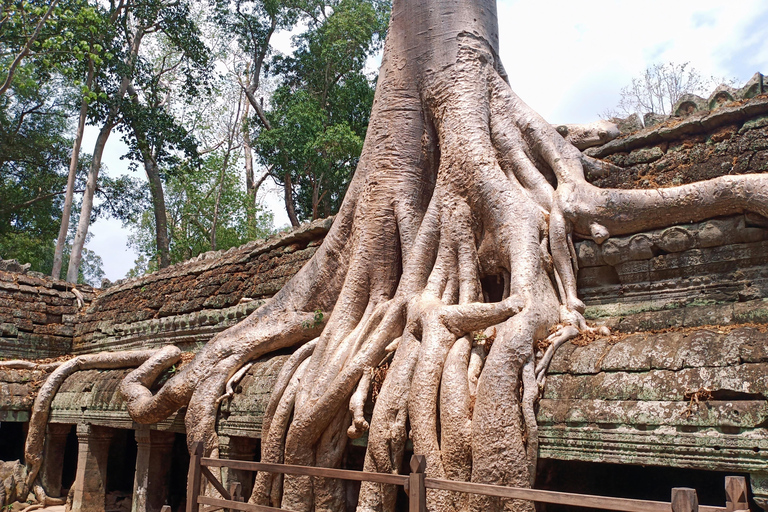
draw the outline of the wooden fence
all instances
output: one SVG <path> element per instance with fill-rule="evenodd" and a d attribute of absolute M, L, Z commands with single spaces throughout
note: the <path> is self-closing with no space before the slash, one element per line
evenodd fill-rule
<path fill-rule="evenodd" d="M 213 512 L 222 508 L 247 512 L 269 512 L 283 510 L 267 506 L 245 503 L 240 495 L 238 483 L 227 490 L 208 468 L 221 467 L 242 470 L 320 477 L 356 481 L 365 481 L 402 486 L 409 498 L 408 512 L 426 512 L 426 490 L 431 489 L 460 492 L 554 504 L 629 512 L 735 512 L 748 509 L 746 482 L 744 477 L 725 477 L 726 507 L 699 506 L 696 490 L 688 488 L 672 488 L 670 502 L 640 500 L 511 487 L 446 480 L 426 477 L 426 460 L 424 456 L 414 454 L 410 463 L 411 474 L 401 475 L 326 468 L 208 458 L 202 457 L 203 448 L 201 443 L 195 443 L 189 465 L 186 512 Z M 201 495 L 203 476 L 224 499 Z"/>

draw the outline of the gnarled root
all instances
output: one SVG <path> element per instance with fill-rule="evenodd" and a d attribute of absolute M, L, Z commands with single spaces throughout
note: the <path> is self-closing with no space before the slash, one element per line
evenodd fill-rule
<path fill-rule="evenodd" d="M 399 473 L 407 438 L 412 438 L 415 452 L 427 455 L 429 476 L 516 486 L 532 486 L 538 447 L 535 405 L 548 365 L 559 346 L 588 328 L 576 288 L 577 262 L 573 242 L 576 235 L 601 243 L 611 235 L 743 210 L 768 213 L 765 177 L 730 177 L 659 191 L 605 191 L 593 187 L 584 180 L 584 165 L 603 173 L 605 165 L 586 159 L 512 92 L 496 59 L 492 34 L 464 29 L 462 23 L 482 25 L 494 13 L 488 0 L 467 3 L 396 1 L 364 151 L 343 206 L 322 246 L 311 260 L 272 300 L 243 322 L 215 337 L 185 368 L 153 396 L 147 388 L 169 361 L 159 355 L 130 375 L 123 387 L 134 420 L 151 423 L 186 404 L 188 441 L 205 441 L 206 453 L 217 452 L 215 425 L 218 402 L 249 361 L 279 349 L 296 349 L 280 373 L 263 421 L 262 461 L 305 465 L 340 466 L 347 440 L 369 431 L 364 470 Z M 341 509 L 343 495 L 337 481 L 259 473 L 250 502 L 307 512 Z M 429 491 L 429 510 L 532 510 L 531 503 Z M 396 488 L 363 482 L 358 511 L 394 511 Z M 369 420 L 363 407 L 370 388 L 370 372 L 390 350 L 396 351 Z M 423 31 L 412 20 L 438 21 L 442 29 L 425 45 L 415 44 Z M 533 346 L 559 325 L 537 365 Z M 461 29 L 448 28 L 455 18 Z M 313 313 L 322 310 L 322 323 Z"/>
<path fill-rule="evenodd" d="M 107 352 L 77 356 L 58 366 L 49 376 L 38 392 L 33 405 L 25 447 L 25 461 L 27 468 L 27 485 L 31 487 L 37 476 L 41 465 L 45 436 L 45 431 L 51 404 L 59 387 L 69 375 L 77 371 L 91 369 L 110 369 L 132 367 L 137 366 L 163 351 L 149 350 L 118 352 Z M 178 349 L 174 346 L 170 351 L 178 353 Z"/>

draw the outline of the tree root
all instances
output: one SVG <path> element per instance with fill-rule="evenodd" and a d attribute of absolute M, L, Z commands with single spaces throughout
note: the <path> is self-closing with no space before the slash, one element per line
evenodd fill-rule
<path fill-rule="evenodd" d="M 226 386 L 226 390 L 225 394 L 216 399 L 215 405 L 218 406 L 222 401 L 231 399 L 235 392 L 234 387 L 236 384 L 240 382 L 247 372 L 253 365 L 253 362 L 249 362 L 238 370 L 227 382 Z"/>
<path fill-rule="evenodd" d="M 587 159 L 513 93 L 497 60 L 493 34 L 465 29 L 461 23 L 482 23 L 495 13 L 489 1 L 432 3 L 396 0 L 372 113 L 361 160 L 338 216 L 316 255 L 279 293 L 247 319 L 212 339 L 194 360 L 153 395 L 148 387 L 176 356 L 171 348 L 155 355 L 128 376 L 121 387 L 136 422 L 156 422 L 185 405 L 188 441 L 204 441 L 206 454 L 218 453 L 215 423 L 218 403 L 227 397 L 251 360 L 278 350 L 294 349 L 280 372 L 263 419 L 261 461 L 324 466 L 340 466 L 348 439 L 369 433 L 364 470 L 399 473 L 407 440 L 412 438 L 415 452 L 426 455 L 428 475 L 504 485 L 532 486 L 538 448 L 535 403 L 556 348 L 588 328 L 576 287 L 578 266 L 572 238 L 577 235 L 601 243 L 612 235 L 737 211 L 768 213 L 765 177 L 730 177 L 658 191 L 601 191 L 585 181 L 584 172 L 612 172 L 605 164 Z M 298 511 L 334 511 L 343 508 L 343 489 L 334 480 L 258 473 L 250 502 Z M 533 510 L 530 503 L 429 491 L 429 510 Z M 397 490 L 392 486 L 362 483 L 358 511 L 394 511 Z M 371 372 L 391 350 L 395 354 L 368 421 L 363 408 L 371 385 Z M 423 33 L 409 20 L 440 21 L 441 32 L 426 44 L 416 44 Z M 549 346 L 537 364 L 533 344 L 548 337 Z M 493 278 L 504 290 L 482 287 Z"/>
<path fill-rule="evenodd" d="M 27 486 L 31 487 L 36 478 L 41 467 L 46 428 L 51 404 L 59 387 L 69 375 L 75 372 L 90 369 L 112 369 L 138 366 L 159 352 L 151 349 L 142 351 L 108 352 L 76 356 L 57 367 L 49 376 L 38 392 L 33 405 L 25 447 L 25 461 L 27 468 Z"/>
<path fill-rule="evenodd" d="M 23 360 L 12 360 L 8 361 L 0 361 L 0 369 L 9 369 L 32 370 L 37 370 L 45 372 L 49 372 L 54 370 L 63 364 L 62 362 L 44 363 L 39 363 Z"/>

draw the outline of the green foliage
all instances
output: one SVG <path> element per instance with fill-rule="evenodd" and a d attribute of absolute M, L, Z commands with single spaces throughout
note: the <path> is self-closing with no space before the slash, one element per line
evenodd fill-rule
<path fill-rule="evenodd" d="M 215 211 L 218 216 L 216 223 L 216 250 L 224 250 L 241 245 L 248 241 L 266 237 L 273 233 L 272 214 L 251 205 L 238 173 L 238 161 L 233 162 L 223 169 L 225 159 L 222 150 L 217 150 L 206 156 L 199 168 L 188 167 L 169 172 L 166 183 L 166 203 L 168 215 L 171 263 L 177 263 L 212 250 L 211 239 Z M 140 254 L 128 277 L 136 277 L 157 269 L 154 229 L 154 219 L 151 212 L 146 211 L 132 221 L 133 233 L 130 238 L 130 245 Z M 252 209 L 257 222 L 253 226 L 247 222 L 248 208 Z M 218 193 L 219 209 L 215 209 Z"/>
<path fill-rule="evenodd" d="M 312 321 L 303 321 L 302 325 L 305 329 L 309 329 L 317 327 L 321 325 L 323 321 L 324 317 L 323 311 L 317 308 L 314 312 Z"/>
<path fill-rule="evenodd" d="M 0 237 L 24 233 L 27 239 L 47 240 L 55 237 L 58 230 L 55 220 L 60 216 L 62 197 L 46 195 L 62 190 L 66 180 L 63 170 L 68 168 L 71 140 L 64 135 L 67 130 L 67 120 L 62 105 L 67 99 L 54 83 L 39 85 L 31 67 L 23 66 L 19 71 L 12 89 L 0 98 L 0 187 Z"/>
<path fill-rule="evenodd" d="M 280 77 L 280 84 L 270 100 L 271 107 L 268 113 L 273 129 L 260 131 L 255 144 L 262 162 L 272 168 L 272 174 L 278 182 L 288 173 L 293 181 L 297 215 L 304 220 L 330 215 L 338 210 L 361 153 L 375 86 L 363 71 L 366 59 L 380 48 L 388 16 L 388 4 L 369 0 L 341 0 L 327 4 L 304 2 L 301 7 L 310 29 L 294 38 L 295 51 L 292 57 L 278 56 L 272 60 L 270 71 Z"/>

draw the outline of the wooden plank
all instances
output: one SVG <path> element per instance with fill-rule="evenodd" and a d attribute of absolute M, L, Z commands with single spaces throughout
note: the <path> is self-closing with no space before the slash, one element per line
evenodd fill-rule
<path fill-rule="evenodd" d="M 197 499 L 200 504 L 211 505 L 218 508 L 227 508 L 247 512 L 291 512 L 284 509 L 280 509 L 267 506 L 224 500 L 205 496 L 201 496 Z"/>
<path fill-rule="evenodd" d="M 672 512 L 698 512 L 699 510 L 698 497 L 695 489 L 689 488 L 673 488 L 671 495 Z"/>
<path fill-rule="evenodd" d="M 671 504 L 667 502 L 648 501 L 560 492 L 499 486 L 466 482 L 460 482 L 442 479 L 426 478 L 425 485 L 427 489 L 436 489 L 471 493 L 547 503 L 630 512 L 671 512 Z M 719 507 L 699 506 L 699 512 L 725 512 L 725 507 Z"/>
<path fill-rule="evenodd" d="M 199 442 L 195 442 L 192 446 L 188 475 L 187 490 L 187 499 L 186 512 L 199 512 L 199 507 L 197 499 L 200 493 L 201 475 L 201 462 L 203 451 L 203 445 Z"/>
<path fill-rule="evenodd" d="M 747 498 L 747 487 L 745 477 L 727 476 L 725 478 L 726 504 L 726 510 L 729 512 L 744 511 L 749 509 Z"/>
<path fill-rule="evenodd" d="M 422 455 L 413 455 L 410 462 L 411 472 L 409 476 L 409 494 L 409 512 L 426 512 L 426 492 L 425 481 L 426 457 Z"/>
<path fill-rule="evenodd" d="M 201 472 L 214 487 L 225 500 L 232 500 L 232 496 L 230 494 L 206 466 L 201 466 Z"/>
<path fill-rule="evenodd" d="M 318 467 L 301 466 L 232 460 L 228 459 L 221 459 L 203 458 L 201 462 L 204 466 L 215 467 L 226 467 L 234 469 L 311 476 L 358 481 L 364 481 L 405 486 L 410 478 L 405 475 L 367 472 Z"/>

